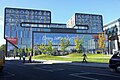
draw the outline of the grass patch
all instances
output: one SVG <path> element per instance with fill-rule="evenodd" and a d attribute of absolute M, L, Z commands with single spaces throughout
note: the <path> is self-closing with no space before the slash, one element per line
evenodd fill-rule
<path fill-rule="evenodd" d="M 43 54 L 41 55 L 33 56 L 33 59 L 46 60 L 56 60 L 67 61 L 80 62 L 81 62 L 83 58 L 81 53 L 77 54 L 79 53 L 72 53 L 74 54 L 70 54 L 65 56 L 52 56 Z M 99 54 L 87 54 L 87 61 L 89 62 L 93 62 L 104 63 L 108 63 L 110 58 L 110 56 L 109 55 Z"/>

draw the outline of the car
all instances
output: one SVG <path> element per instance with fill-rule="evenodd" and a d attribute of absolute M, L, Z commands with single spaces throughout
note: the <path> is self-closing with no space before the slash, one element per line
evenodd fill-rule
<path fill-rule="evenodd" d="M 111 71 L 120 72 L 120 52 L 118 52 L 114 54 L 113 55 L 110 59 L 109 62 L 109 69 L 110 67 Z"/>

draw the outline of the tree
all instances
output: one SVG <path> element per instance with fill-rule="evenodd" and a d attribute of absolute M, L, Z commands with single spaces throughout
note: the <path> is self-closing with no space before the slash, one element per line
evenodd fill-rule
<path fill-rule="evenodd" d="M 37 48 L 43 53 L 46 52 L 46 46 L 44 44 L 39 44 L 41 45 Z"/>
<path fill-rule="evenodd" d="M 13 51 L 15 57 L 17 54 L 17 48 L 14 48 L 14 53 Z"/>
<path fill-rule="evenodd" d="M 80 51 L 81 47 L 80 47 L 82 43 L 83 39 L 83 37 L 79 40 L 77 36 L 75 39 L 74 37 L 75 49 L 78 51 Z"/>
<path fill-rule="evenodd" d="M 6 54 L 6 44 L 4 44 L 0 46 L 0 50 L 4 50 L 5 56 Z"/>
<path fill-rule="evenodd" d="M 52 43 L 49 39 L 48 44 L 47 48 L 46 46 L 46 50 L 51 56 L 51 52 L 53 51 L 52 44 Z"/>
<path fill-rule="evenodd" d="M 18 48 L 17 51 L 20 58 L 21 61 L 21 57 L 22 49 Z"/>
<path fill-rule="evenodd" d="M 66 38 L 61 38 L 60 41 L 61 50 L 63 51 L 70 45 L 70 41 Z"/>
<path fill-rule="evenodd" d="M 30 48 L 24 48 L 25 53 L 28 55 L 30 55 L 28 54 L 32 52 L 32 49 Z"/>
<path fill-rule="evenodd" d="M 98 47 L 99 49 L 103 49 L 104 51 L 105 45 L 105 38 L 106 40 L 105 35 L 103 32 L 102 34 L 98 34 Z"/>
<path fill-rule="evenodd" d="M 17 50 L 17 51 L 20 56 L 22 52 L 22 51 L 19 47 Z"/>
<path fill-rule="evenodd" d="M 27 48 L 28 52 L 29 55 L 32 51 L 32 49 L 31 48 Z"/>

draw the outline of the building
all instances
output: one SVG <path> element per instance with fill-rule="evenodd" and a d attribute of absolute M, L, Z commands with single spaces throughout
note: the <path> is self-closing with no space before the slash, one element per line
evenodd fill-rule
<path fill-rule="evenodd" d="M 120 50 L 120 18 L 116 20 L 109 23 L 110 24 L 105 25 L 103 29 L 106 33 L 108 37 L 108 48 L 109 54 L 113 54 L 117 51 Z"/>
<path fill-rule="evenodd" d="M 73 49 L 75 45 L 74 40 L 74 38 L 79 38 L 79 39 L 83 38 L 82 49 L 84 51 L 89 51 L 93 52 L 98 49 L 97 44 L 97 40 L 98 38 L 96 36 L 101 33 L 103 32 L 103 24 L 102 15 L 91 14 L 75 13 L 75 15 L 69 20 L 68 20 L 67 24 L 56 23 L 52 23 L 51 20 L 51 13 L 50 11 L 42 10 L 23 9 L 17 8 L 5 8 L 4 27 L 4 37 L 6 40 L 7 47 L 7 51 L 9 51 L 15 48 L 20 48 L 22 49 L 27 47 L 34 49 L 35 49 L 37 45 L 43 44 L 48 45 L 48 40 L 52 41 L 52 45 L 56 48 L 60 49 L 59 45 L 60 41 L 61 38 L 65 38 L 69 39 L 70 43 L 70 45 L 68 48 L 68 50 Z"/>
<path fill-rule="evenodd" d="M 101 33 L 103 29 L 102 25 L 103 26 L 102 16 L 101 15 L 89 14 L 80 13 L 76 13 L 68 20 L 67 25 L 69 28 L 84 29 L 82 30 L 85 30 L 80 32 L 89 33 Z"/>

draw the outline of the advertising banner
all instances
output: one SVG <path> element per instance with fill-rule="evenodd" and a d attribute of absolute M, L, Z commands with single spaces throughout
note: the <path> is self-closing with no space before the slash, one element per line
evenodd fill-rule
<path fill-rule="evenodd" d="M 6 39 L 12 43 L 12 44 L 16 45 L 18 41 L 17 38 L 8 38 Z"/>

